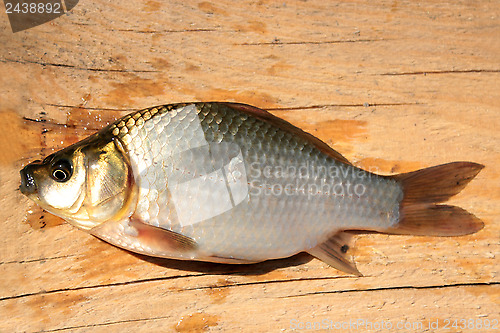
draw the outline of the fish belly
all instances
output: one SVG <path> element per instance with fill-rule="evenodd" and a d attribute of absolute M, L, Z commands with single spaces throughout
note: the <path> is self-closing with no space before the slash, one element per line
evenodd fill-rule
<path fill-rule="evenodd" d="M 403 195 L 401 186 L 392 179 L 372 174 L 337 160 L 320 151 L 311 143 L 271 124 L 224 105 L 216 104 L 188 104 L 158 114 L 131 130 L 125 142 L 139 192 L 135 215 L 146 223 L 176 232 L 194 239 L 202 251 L 219 257 L 255 261 L 286 257 L 311 248 L 325 241 L 338 231 L 351 229 L 380 230 L 393 226 L 399 221 L 399 204 Z"/>

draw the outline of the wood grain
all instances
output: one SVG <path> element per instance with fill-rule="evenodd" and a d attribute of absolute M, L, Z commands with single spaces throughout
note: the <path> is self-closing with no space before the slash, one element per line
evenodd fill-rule
<path fill-rule="evenodd" d="M 13 34 L 5 14 L 0 17 L 0 195 L 2 230 L 0 247 L 0 331 L 52 332 L 57 331 L 171 331 L 176 332 L 230 331 L 261 332 L 289 331 L 310 325 L 327 330 L 378 332 L 405 329 L 409 331 L 443 331 L 447 319 L 500 320 L 499 258 L 500 254 L 500 120 L 500 1 L 451 2 L 419 1 L 289 1 L 252 2 L 148 1 L 80 2 L 71 13 L 41 26 Z M 262 107 L 319 137 L 359 166 L 387 175 L 452 161 L 467 160 L 484 164 L 486 168 L 452 203 L 471 211 L 485 222 L 485 229 L 474 235 L 450 238 L 368 235 L 359 235 L 354 257 L 364 277 L 352 277 L 335 270 L 305 254 L 286 259 L 245 266 L 234 266 L 152 259 L 136 256 L 108 245 L 41 211 L 18 191 L 18 170 L 25 164 L 87 136 L 128 111 L 166 103 L 215 100 L 244 102 Z M 476 326 L 450 331 L 481 331 Z M 428 326 L 437 321 L 439 328 Z"/>

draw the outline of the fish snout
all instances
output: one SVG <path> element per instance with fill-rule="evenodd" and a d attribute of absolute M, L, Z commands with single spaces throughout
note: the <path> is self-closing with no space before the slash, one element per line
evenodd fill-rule
<path fill-rule="evenodd" d="M 34 167 L 33 163 L 26 166 L 20 171 L 21 179 L 20 191 L 24 194 L 27 195 L 35 193 L 37 189 L 37 187 L 34 176 L 33 177 L 34 171 Z"/>

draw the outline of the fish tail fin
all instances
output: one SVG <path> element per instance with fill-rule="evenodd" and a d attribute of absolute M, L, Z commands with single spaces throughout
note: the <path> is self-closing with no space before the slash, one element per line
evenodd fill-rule
<path fill-rule="evenodd" d="M 447 205 L 437 205 L 459 193 L 485 166 L 471 162 L 454 162 L 407 173 L 401 174 L 391 177 L 401 183 L 404 192 L 404 196 L 400 205 L 400 221 L 395 227 L 383 231 L 386 233 L 414 235 L 437 236 L 457 236 L 475 233 L 484 227 L 484 223 L 474 215 L 459 207 Z"/>

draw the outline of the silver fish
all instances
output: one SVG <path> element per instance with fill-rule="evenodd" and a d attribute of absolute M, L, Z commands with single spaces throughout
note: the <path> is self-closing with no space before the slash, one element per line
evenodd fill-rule
<path fill-rule="evenodd" d="M 473 233 L 483 228 L 483 223 L 473 215 L 458 207 L 439 204 L 461 191 L 485 166 L 470 162 L 456 162 L 393 176 L 376 175 L 355 167 L 340 154 L 318 139 L 268 112 L 248 105 L 232 103 L 189 103 L 160 106 L 131 113 L 93 135 L 39 161 L 32 162 L 21 170 L 21 191 L 47 211 L 61 217 L 73 225 L 121 248 L 150 256 L 224 263 L 252 263 L 289 256 L 305 251 L 336 268 L 355 275 L 361 275 L 347 253 L 351 245 L 352 230 L 365 230 L 393 234 L 450 236 Z"/>

